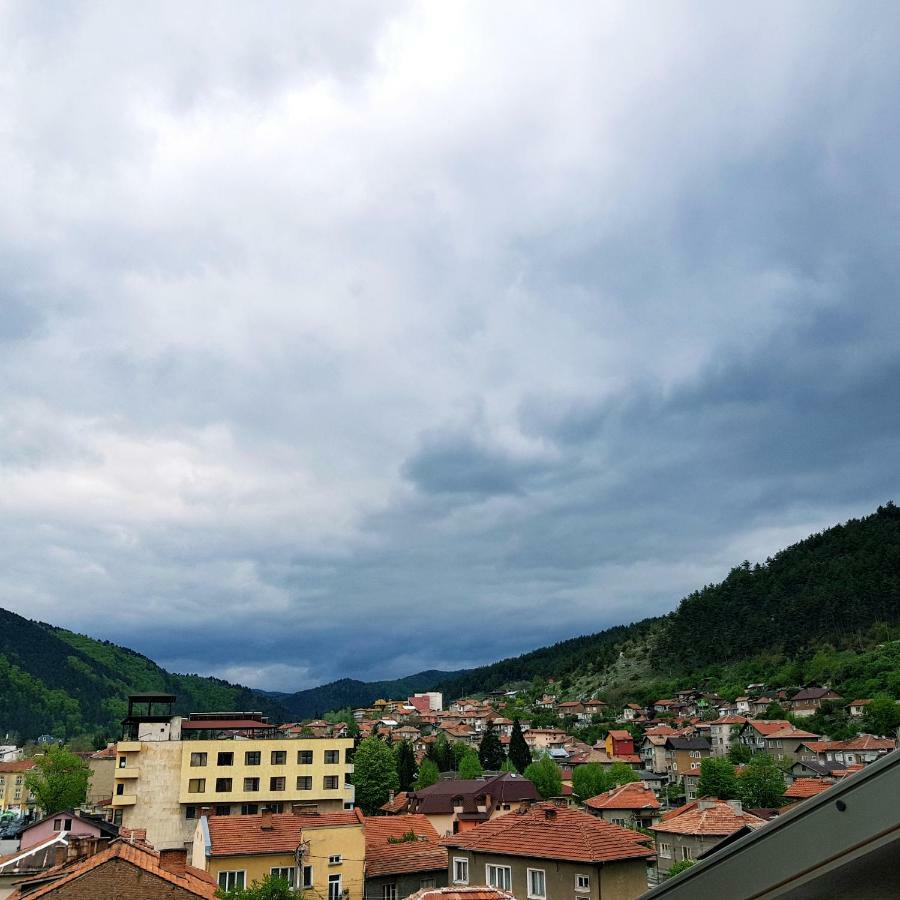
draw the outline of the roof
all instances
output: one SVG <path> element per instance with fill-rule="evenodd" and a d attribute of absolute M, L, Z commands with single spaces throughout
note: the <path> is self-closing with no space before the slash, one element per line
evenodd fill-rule
<path fill-rule="evenodd" d="M 709 742 L 706 738 L 698 737 L 690 737 L 674 735 L 667 737 L 665 744 L 673 749 L 678 750 L 703 750 L 710 751 L 710 746 Z"/>
<path fill-rule="evenodd" d="M 408 796 L 406 792 L 399 792 L 393 798 L 379 808 L 383 812 L 393 814 L 401 812 L 406 809 L 408 801 Z"/>
<path fill-rule="evenodd" d="M 653 791 L 645 787 L 639 782 L 632 782 L 600 794 L 585 801 L 585 806 L 595 809 L 658 809 L 660 805 Z"/>
<path fill-rule="evenodd" d="M 746 721 L 746 726 L 752 728 L 764 736 L 767 736 L 774 732 L 794 727 L 791 722 L 787 720 L 758 720 L 750 719 Z"/>
<path fill-rule="evenodd" d="M 210 719 L 206 720 L 182 720 L 181 731 L 192 730 L 274 730 L 278 727 L 272 724 L 253 719 Z"/>
<path fill-rule="evenodd" d="M 779 739 L 792 738 L 804 740 L 814 740 L 820 737 L 819 735 L 790 726 L 764 735 L 768 739 Z"/>
<path fill-rule="evenodd" d="M 618 740 L 633 740 L 633 736 L 629 731 L 622 729 L 617 729 L 608 731 L 608 737 Z"/>
<path fill-rule="evenodd" d="M 408 873 L 446 870 L 448 863 L 447 850 L 439 844 L 439 835 L 426 816 L 408 814 L 399 816 L 369 817 L 365 820 L 365 855 L 366 877 L 372 877 Z M 401 838 L 413 831 L 420 840 L 391 843 L 388 838 Z"/>
<path fill-rule="evenodd" d="M 739 812 L 726 801 L 716 800 L 702 800 L 673 811 L 675 815 L 666 815 L 656 826 L 650 826 L 651 830 L 660 832 L 693 835 L 719 835 L 726 836 L 747 825 L 752 827 L 762 825 L 764 820 L 743 811 Z"/>
<path fill-rule="evenodd" d="M 438 814 L 450 812 L 453 807 L 453 798 L 462 798 L 464 812 L 476 813 L 475 799 L 479 797 L 489 795 L 497 802 L 536 801 L 541 799 L 532 782 L 520 775 L 513 773 L 504 773 L 500 775 L 475 779 L 443 780 L 426 788 L 408 792 L 411 809 L 418 813 L 429 814 Z"/>
<path fill-rule="evenodd" d="M 207 872 L 188 866 L 178 875 L 161 867 L 158 853 L 149 848 L 117 840 L 106 849 L 72 865 L 58 868 L 59 877 L 23 894 L 20 888 L 29 885 L 28 881 L 20 882 L 19 890 L 10 895 L 10 899 L 26 896 L 32 900 L 52 894 L 59 888 L 87 875 L 113 859 L 120 859 L 173 885 L 193 895 L 211 900 L 216 897 L 217 887 L 215 880 Z M 39 877 L 42 881 L 47 879 L 49 872 L 44 872 Z"/>
<path fill-rule="evenodd" d="M 829 749 L 836 750 L 893 750 L 897 744 L 893 738 L 882 738 L 867 734 L 861 734 L 853 738 L 845 741 L 833 742 Z"/>
<path fill-rule="evenodd" d="M 832 785 L 823 779 L 811 778 L 798 778 L 785 790 L 784 797 L 792 799 L 805 799 L 816 795 L 822 792 Z"/>
<path fill-rule="evenodd" d="M 16 760 L 0 762 L 0 773 L 15 773 L 28 771 L 36 767 L 34 760 L 28 759 L 23 760 Z"/>
<path fill-rule="evenodd" d="M 425 888 L 409 896 L 406 900 L 515 900 L 514 895 L 493 887 L 483 886 L 455 886 L 442 888 Z"/>
<path fill-rule="evenodd" d="M 850 702 L 849 706 L 855 706 L 870 705 L 873 701 L 870 699 L 857 699 Z"/>
<path fill-rule="evenodd" d="M 214 857 L 282 853 L 293 853 L 301 840 L 302 831 L 310 829 L 355 826 L 362 825 L 364 818 L 359 810 L 354 810 L 312 815 L 276 814 L 271 816 L 271 829 L 262 829 L 264 816 L 211 816 L 207 818 L 210 841 L 210 855 Z"/>
<path fill-rule="evenodd" d="M 478 826 L 464 833 L 445 838 L 443 842 L 448 846 L 484 853 L 564 860 L 594 864 L 630 859 L 644 859 L 654 854 L 643 842 L 648 839 L 643 835 L 618 826 L 580 810 L 556 806 L 552 803 L 539 803 L 523 811 L 507 814 Z"/>
<path fill-rule="evenodd" d="M 802 690 L 790 698 L 791 702 L 809 700 L 818 700 L 829 695 L 833 695 L 836 699 L 839 695 L 829 688 L 817 687 L 810 687 Z"/>
<path fill-rule="evenodd" d="M 734 725 L 743 724 L 749 720 L 745 717 L 740 715 L 727 715 L 718 718 L 708 723 L 710 725 Z"/>

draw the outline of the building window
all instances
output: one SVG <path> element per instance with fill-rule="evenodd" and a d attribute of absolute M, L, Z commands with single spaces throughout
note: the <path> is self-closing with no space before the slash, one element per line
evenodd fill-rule
<path fill-rule="evenodd" d="M 248 804 L 242 804 L 240 812 L 241 815 L 258 815 L 258 804 L 254 803 L 250 803 Z"/>
<path fill-rule="evenodd" d="M 192 752 L 190 755 L 190 767 L 202 767 L 207 765 L 207 752 Z"/>
<path fill-rule="evenodd" d="M 613 817 L 611 820 L 613 824 L 617 825 L 621 827 L 626 827 L 626 820 L 622 818 L 617 817 Z"/>
<path fill-rule="evenodd" d="M 247 777 L 249 778 L 244 778 L 243 787 L 244 792 L 259 792 L 260 779 L 257 777 Z"/>
<path fill-rule="evenodd" d="M 546 896 L 546 887 L 545 870 L 539 869 L 527 869 L 527 896 L 533 900 L 545 900 Z"/>
<path fill-rule="evenodd" d="M 283 750 L 271 751 L 271 765 L 282 765 L 286 764 L 287 751 Z"/>
<path fill-rule="evenodd" d="M 312 782 L 313 780 L 311 776 L 298 776 L 297 779 L 297 785 L 296 783 L 297 790 L 312 790 L 313 785 Z"/>
<path fill-rule="evenodd" d="M 243 889 L 245 885 L 245 875 L 244 871 L 221 871 L 218 876 L 218 887 L 225 890 Z"/>
<path fill-rule="evenodd" d="M 302 868 L 302 888 L 307 889 L 312 888 L 314 884 L 313 873 L 313 867 L 310 865 L 304 865 Z"/>
<path fill-rule="evenodd" d="M 692 848 L 684 845 L 681 849 L 682 855 L 682 860 L 691 860 L 693 857 L 693 853 Z"/>
<path fill-rule="evenodd" d="M 353 748 L 347 748 L 345 751 L 345 763 L 350 764 L 353 762 L 354 750 Z"/>
<path fill-rule="evenodd" d="M 328 900 L 340 900 L 342 891 L 341 886 L 341 875 L 337 874 L 338 875 L 330 875 L 328 881 Z"/>
<path fill-rule="evenodd" d="M 339 788 L 339 780 L 338 776 L 334 775 L 335 776 L 324 776 L 323 781 L 323 788 L 326 790 L 335 790 Z"/>
<path fill-rule="evenodd" d="M 390 884 L 384 884 L 382 887 L 382 900 L 397 900 L 397 886 L 395 882 Z"/>
<path fill-rule="evenodd" d="M 324 750 L 324 760 L 325 764 L 339 764 L 339 750 Z"/>
<path fill-rule="evenodd" d="M 185 819 L 191 820 L 196 818 L 196 807 L 192 805 L 185 806 Z"/>
<path fill-rule="evenodd" d="M 198 779 L 190 779 L 188 783 L 188 793 L 201 793 L 205 792 L 206 778 L 200 778 Z"/>
<path fill-rule="evenodd" d="M 116 786 L 116 795 L 120 796 L 124 795 L 124 784 L 119 782 Z M 19 799 L 21 795 L 21 792 L 17 790 L 15 796 L 16 799 Z"/>
<path fill-rule="evenodd" d="M 507 866 L 491 865 L 486 865 L 486 878 L 488 885 L 502 890 L 511 891 L 511 867 Z"/>
<path fill-rule="evenodd" d="M 215 805 L 215 814 L 218 816 L 229 816 L 231 813 L 231 805 Z"/>
<path fill-rule="evenodd" d="M 339 853 L 335 855 L 330 855 L 328 861 L 329 865 L 338 865 L 342 863 L 342 857 Z"/>
<path fill-rule="evenodd" d="M 270 791 L 284 791 L 285 789 L 286 780 L 285 777 L 270 777 Z"/>
<path fill-rule="evenodd" d="M 469 862 L 467 858 L 454 858 L 453 863 L 453 882 L 457 884 L 468 884 L 469 878 Z"/>
<path fill-rule="evenodd" d="M 270 802 L 263 807 L 263 812 L 270 812 L 274 814 L 282 814 L 284 810 L 283 811 L 284 802 Z"/>
<path fill-rule="evenodd" d="M 245 751 L 245 764 L 249 766 L 257 766 L 261 764 L 261 751 Z"/>
<path fill-rule="evenodd" d="M 420 880 L 420 890 L 436 888 L 436 882 L 435 878 L 431 877 L 427 877 Z"/>
<path fill-rule="evenodd" d="M 219 752 L 217 755 L 217 765 L 222 766 L 232 766 L 234 756 L 233 752 Z"/>
<path fill-rule="evenodd" d="M 672 859 L 672 848 L 670 843 L 660 842 L 658 846 L 659 846 L 659 855 L 661 858 Z"/>
<path fill-rule="evenodd" d="M 295 887 L 295 868 L 291 867 L 272 867 L 270 873 L 273 878 L 279 878 L 285 880 L 291 887 Z"/>
<path fill-rule="evenodd" d="M 53 823 L 53 830 L 56 831 L 60 831 L 62 826 L 62 820 L 60 819 L 55 819 Z"/>
<path fill-rule="evenodd" d="M 71 831 L 73 823 L 73 819 L 67 818 L 64 823 L 64 830 L 69 831 Z"/>
<path fill-rule="evenodd" d="M 127 764 L 127 760 L 126 757 L 122 756 L 118 758 L 118 767 L 121 768 L 125 768 Z"/>
<path fill-rule="evenodd" d="M 575 876 L 575 890 L 578 892 L 590 892 L 590 876 L 579 874 Z"/>
<path fill-rule="evenodd" d="M 215 791 L 220 793 L 223 792 L 231 792 L 232 788 L 232 778 L 217 778 L 215 782 Z"/>
<path fill-rule="evenodd" d="M 313 762 L 313 750 L 299 750 L 297 756 L 297 762 L 301 765 L 311 765 Z"/>

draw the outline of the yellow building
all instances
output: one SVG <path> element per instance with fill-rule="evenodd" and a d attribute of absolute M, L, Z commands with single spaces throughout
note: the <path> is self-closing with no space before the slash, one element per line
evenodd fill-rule
<path fill-rule="evenodd" d="M 201 817 L 196 824 L 190 856 L 190 865 L 208 870 L 222 889 L 247 887 L 269 875 L 276 875 L 287 879 L 292 886 L 302 889 L 304 897 L 325 900 L 363 900 L 365 869 L 364 818 L 358 810 L 315 815 L 266 813 L 259 816 L 224 817 L 220 816 Z"/>
<path fill-rule="evenodd" d="M 8 810 L 25 812 L 34 802 L 34 796 L 25 786 L 25 776 L 35 765 L 32 759 L 0 762 L 0 813 Z"/>
<path fill-rule="evenodd" d="M 157 849 L 183 847 L 192 841 L 197 819 L 210 812 L 219 817 L 291 812 L 294 807 L 321 813 L 343 811 L 354 807 L 355 791 L 351 783 L 353 739 L 349 738 L 287 737 L 258 713 L 203 713 L 184 718 L 170 715 L 172 695 L 137 695 L 130 698 L 129 715 L 125 721 L 125 739 L 118 743 L 112 806 L 114 822 L 127 828 L 146 829 L 148 841 Z"/>

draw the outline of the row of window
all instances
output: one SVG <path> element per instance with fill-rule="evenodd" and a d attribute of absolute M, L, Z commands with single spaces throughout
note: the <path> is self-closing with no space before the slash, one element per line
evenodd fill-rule
<path fill-rule="evenodd" d="M 234 766 L 235 755 L 234 751 L 223 751 L 216 754 L 216 766 Z M 190 767 L 204 767 L 208 765 L 208 752 L 192 752 L 190 756 Z M 254 750 L 244 752 L 244 765 L 251 766 L 262 764 L 262 751 Z M 270 765 L 287 765 L 287 750 L 271 750 L 270 755 Z M 314 761 L 314 750 L 298 750 L 297 755 L 297 765 L 312 765 Z M 324 761 L 325 765 L 333 765 L 340 764 L 340 750 L 324 750 Z M 348 748 L 345 752 L 345 762 L 350 763 L 352 750 Z M 120 757 L 119 766 L 124 769 L 126 763 L 126 757 Z"/>
<path fill-rule="evenodd" d="M 381 900 L 398 900 L 397 885 L 396 883 L 382 885 L 382 896 Z M 420 890 L 432 889 L 436 886 L 436 882 L 434 878 L 424 878 L 420 880 Z"/>
<path fill-rule="evenodd" d="M 221 871 L 217 878 L 219 888 L 226 891 L 242 889 L 246 886 L 246 872 L 242 870 Z M 328 875 L 328 900 L 340 900 L 342 895 L 341 874 Z M 273 876 L 285 878 L 293 886 L 297 871 L 292 867 L 277 867 L 270 869 Z M 307 889 L 313 887 L 313 874 L 311 866 L 302 866 L 302 873 L 303 882 L 301 887 Z"/>
<path fill-rule="evenodd" d="M 485 868 L 485 880 L 488 885 L 507 892 L 512 892 L 512 871 L 510 866 L 487 864 Z M 547 900 L 546 870 L 529 868 L 526 870 L 527 882 L 527 895 L 530 900 Z M 453 857 L 453 880 L 455 884 L 469 884 L 469 860 L 465 858 Z M 590 876 L 585 874 L 577 874 L 575 878 L 575 891 L 582 893 L 589 893 L 591 889 L 590 884 Z M 394 900 L 394 898 L 383 898 L 383 900 Z"/>
<path fill-rule="evenodd" d="M 205 793 L 207 778 L 195 778 L 188 781 L 188 794 Z M 215 778 L 215 793 L 227 793 L 233 791 L 233 778 Z M 274 776 L 269 778 L 269 791 L 277 792 L 286 790 L 286 776 Z M 322 790 L 336 790 L 340 788 L 340 777 L 336 775 L 325 775 L 323 779 Z M 261 779 L 257 777 L 248 777 L 243 779 L 243 792 L 259 792 Z M 298 776 L 296 780 L 296 789 L 300 791 L 313 791 L 313 776 Z M 349 784 L 348 776 L 345 776 L 345 784 Z"/>
<path fill-rule="evenodd" d="M 673 859 L 673 849 L 671 844 L 663 842 L 659 842 L 659 854 L 660 858 Z M 681 846 L 681 860 L 688 860 L 693 859 L 693 848 L 686 846 Z"/>

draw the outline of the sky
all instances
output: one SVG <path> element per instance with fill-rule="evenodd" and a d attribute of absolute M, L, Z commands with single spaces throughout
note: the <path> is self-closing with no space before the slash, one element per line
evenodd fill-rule
<path fill-rule="evenodd" d="M 572 2 L 36 3 L 0 1 L 0 606 L 137 649 L 174 671 L 209 674 L 272 690 L 297 690 L 344 676 L 371 679 L 471 666 L 673 609 L 682 596 L 813 532 L 897 499 L 900 450 L 900 6 L 894 3 L 628 3 Z"/>

